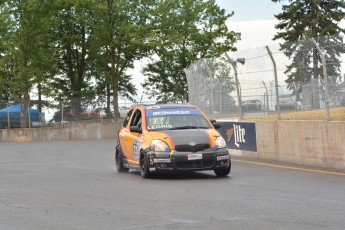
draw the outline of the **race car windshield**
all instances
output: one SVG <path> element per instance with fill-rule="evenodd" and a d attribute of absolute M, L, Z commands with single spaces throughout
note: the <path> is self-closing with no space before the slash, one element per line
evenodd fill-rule
<path fill-rule="evenodd" d="M 198 110 L 191 108 L 179 108 L 177 109 L 170 109 L 150 110 L 146 111 L 147 123 L 147 130 L 168 130 L 189 129 L 206 129 L 210 128 L 210 126 L 206 119 L 202 115 Z"/>

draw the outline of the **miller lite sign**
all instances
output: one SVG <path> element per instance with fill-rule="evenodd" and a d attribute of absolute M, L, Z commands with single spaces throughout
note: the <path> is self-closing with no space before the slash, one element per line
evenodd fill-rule
<path fill-rule="evenodd" d="M 256 136 L 256 132 L 255 123 L 249 122 L 218 122 L 221 123 L 221 128 L 218 130 L 226 141 L 227 145 L 227 148 L 232 149 L 242 150 L 249 151 L 257 152 Z"/>

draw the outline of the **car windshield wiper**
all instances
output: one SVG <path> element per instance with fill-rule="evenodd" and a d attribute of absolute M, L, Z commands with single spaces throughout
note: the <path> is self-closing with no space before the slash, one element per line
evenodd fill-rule
<path fill-rule="evenodd" d="M 169 130 L 173 130 L 186 129 L 207 129 L 210 127 L 204 127 L 190 126 L 177 126 L 179 127 L 169 128 Z"/>

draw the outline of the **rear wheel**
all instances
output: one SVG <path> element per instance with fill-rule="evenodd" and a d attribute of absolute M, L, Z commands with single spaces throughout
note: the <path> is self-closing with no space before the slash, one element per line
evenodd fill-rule
<path fill-rule="evenodd" d="M 123 156 L 119 149 L 118 150 L 118 146 L 116 149 L 115 156 L 115 160 L 116 168 L 119 173 L 126 172 L 130 171 L 129 170 L 129 169 L 124 167 L 123 162 Z"/>
<path fill-rule="evenodd" d="M 218 169 L 214 170 L 215 174 L 219 177 L 224 177 L 228 175 L 230 173 L 231 169 L 231 160 L 229 163 L 229 166 L 225 168 L 221 169 Z"/>
<path fill-rule="evenodd" d="M 144 154 L 142 154 L 140 158 L 140 172 L 142 177 L 144 178 L 148 178 L 152 175 L 151 174 L 149 170 L 149 165 L 147 157 L 146 158 Z"/>

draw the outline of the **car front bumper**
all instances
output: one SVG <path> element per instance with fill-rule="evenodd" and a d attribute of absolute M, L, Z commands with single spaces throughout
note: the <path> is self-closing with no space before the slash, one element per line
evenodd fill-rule
<path fill-rule="evenodd" d="M 231 159 L 227 149 L 220 149 L 216 150 L 205 151 L 195 152 L 181 152 L 175 151 L 168 153 L 148 152 L 149 164 L 149 171 L 153 172 L 157 171 L 197 171 L 208 170 L 223 169 L 228 167 L 231 161 Z"/>

